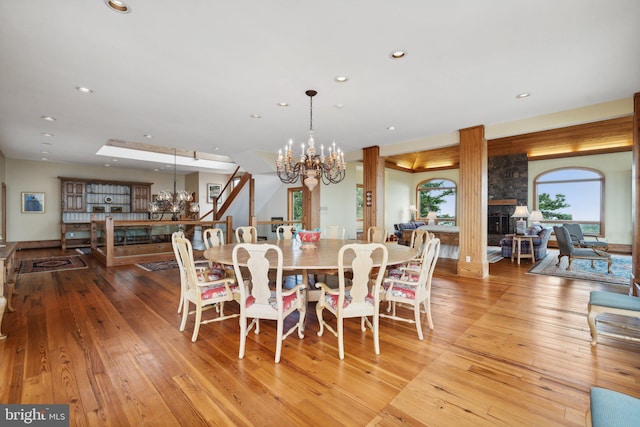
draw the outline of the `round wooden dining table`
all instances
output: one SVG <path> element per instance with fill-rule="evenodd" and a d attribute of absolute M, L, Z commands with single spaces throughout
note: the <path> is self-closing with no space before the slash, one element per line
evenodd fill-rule
<path fill-rule="evenodd" d="M 323 273 L 338 269 L 338 252 L 343 245 L 350 243 L 368 243 L 361 240 L 321 239 L 315 243 L 316 248 L 308 249 L 303 249 L 301 243 L 295 239 L 288 240 L 265 241 L 260 243 L 269 243 L 279 246 L 283 254 L 283 271 L 295 271 L 302 275 L 302 279 L 308 290 L 308 274 Z M 393 242 L 384 243 L 388 250 L 388 265 L 398 264 L 410 261 L 417 253 L 415 249 Z M 203 255 L 208 260 L 226 265 L 233 265 L 232 254 L 235 244 L 227 244 L 205 250 Z M 272 268 L 278 268 L 275 253 L 271 252 L 268 257 Z M 379 266 L 381 262 L 381 256 L 378 250 L 374 255 L 374 266 Z M 244 259 L 240 257 L 239 266 L 246 266 L 246 252 Z M 310 292 L 308 296 L 309 300 L 313 301 L 316 292 Z"/>

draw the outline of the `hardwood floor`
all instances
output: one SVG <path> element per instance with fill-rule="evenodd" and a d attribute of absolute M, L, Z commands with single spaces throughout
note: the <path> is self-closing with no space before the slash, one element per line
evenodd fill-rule
<path fill-rule="evenodd" d="M 106 269 L 87 255 L 88 269 L 18 276 L 14 313 L 5 313 L 2 327 L 8 338 L 0 343 L 0 403 L 69 403 L 72 425 L 185 425 L 391 425 L 470 426 L 486 425 L 531 426 L 583 426 L 591 386 L 600 386 L 640 397 L 640 344 L 602 337 L 597 347 L 591 349 L 586 314 L 589 291 L 603 289 L 624 292 L 623 287 L 526 274 L 531 265 L 527 262 L 517 265 L 505 260 L 490 265 L 490 276 L 483 281 L 456 277 L 454 261 L 439 259 L 431 297 L 435 330 L 429 331 L 424 319 L 425 341 L 419 341 L 413 325 L 381 318 L 381 355 L 374 355 L 371 333 L 362 334 L 357 320 L 345 322 L 345 360 L 339 360 L 336 337 L 328 333 L 318 338 L 314 306 L 309 306 L 305 338 L 301 340 L 294 334 L 284 341 L 281 364 L 274 364 L 275 332 L 272 322 L 263 322 L 260 335 L 249 334 L 245 358 L 238 360 L 239 327 L 236 319 L 201 326 L 198 342 L 190 342 L 193 325 L 192 316 L 184 333 L 178 331 L 181 316 L 177 314 L 179 282 L 177 269 L 150 273 L 132 265 Z M 59 250 L 20 250 L 16 257 L 23 259 L 64 254 Z M 638 322 L 626 320 L 627 326 L 640 330 Z M 226 311 L 238 310 L 229 303 Z"/>

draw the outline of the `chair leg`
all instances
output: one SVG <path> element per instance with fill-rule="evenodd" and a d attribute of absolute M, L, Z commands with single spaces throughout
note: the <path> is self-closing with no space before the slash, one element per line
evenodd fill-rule
<path fill-rule="evenodd" d="M 182 315 L 182 319 L 179 331 L 182 332 L 184 331 L 186 327 L 186 323 L 189 309 L 189 301 L 185 299 L 183 299 Z"/>
<path fill-rule="evenodd" d="M 283 337 L 284 319 L 278 319 L 277 322 L 277 333 L 276 344 L 275 363 L 279 363 L 280 360 L 282 347 Z"/>
<path fill-rule="evenodd" d="M 591 339 L 591 346 L 596 346 L 597 342 L 597 330 L 596 319 L 597 313 L 591 310 L 591 306 L 589 304 L 588 313 L 588 323 L 590 331 Z"/>
<path fill-rule="evenodd" d="M 246 338 L 247 332 L 247 319 L 246 317 L 241 315 L 240 322 L 239 320 L 240 330 L 240 334 L 239 355 L 239 359 L 243 359 L 245 351 Z"/>
<path fill-rule="evenodd" d="M 427 314 L 427 317 L 429 328 L 433 330 L 434 328 L 430 307 L 430 298 L 426 298 L 423 302 L 424 307 Z"/>
<path fill-rule="evenodd" d="M 375 313 L 372 320 L 373 326 L 373 331 L 374 347 L 374 351 L 376 355 L 380 354 L 379 333 L 379 316 Z"/>
<path fill-rule="evenodd" d="M 181 290 L 181 295 L 179 304 L 177 312 L 179 315 L 181 312 L 184 300 L 184 297 Z"/>
<path fill-rule="evenodd" d="M 322 336 L 324 331 L 324 327 L 323 312 L 323 308 L 324 308 L 319 301 L 316 305 L 316 315 L 318 320 L 319 326 L 319 330 L 317 333 L 318 336 Z"/>
<path fill-rule="evenodd" d="M 421 322 L 420 306 L 419 302 L 414 305 L 414 317 L 419 340 L 423 340 L 424 338 L 423 336 Z M 427 314 L 428 316 L 428 311 Z"/>
<path fill-rule="evenodd" d="M 197 304 L 196 307 L 196 312 L 194 330 L 192 337 L 192 342 L 196 342 L 201 322 L 202 313 L 202 309 L 201 305 Z"/>
<path fill-rule="evenodd" d="M 338 343 L 339 351 L 339 356 L 340 360 L 344 360 L 344 353 L 343 332 L 343 319 L 340 317 L 338 317 L 337 322 Z"/>
<path fill-rule="evenodd" d="M 301 305 L 298 309 L 299 316 L 298 327 L 298 335 L 300 339 L 303 339 L 304 337 L 305 320 L 306 314 L 306 299 L 302 297 L 302 301 Z"/>

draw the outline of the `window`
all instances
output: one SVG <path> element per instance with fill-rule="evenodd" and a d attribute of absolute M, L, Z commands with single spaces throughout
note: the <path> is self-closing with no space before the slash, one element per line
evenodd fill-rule
<path fill-rule="evenodd" d="M 417 219 L 426 220 L 428 213 L 434 211 L 437 215 L 437 224 L 442 225 L 456 225 L 457 188 L 455 182 L 445 179 L 431 179 L 422 182 L 417 187 L 417 199 L 419 203 L 417 215 Z"/>
<path fill-rule="evenodd" d="M 363 185 L 359 184 L 357 184 L 356 189 L 356 220 L 361 221 L 363 220 L 364 216 L 363 217 L 364 205 L 364 194 Z"/>
<path fill-rule="evenodd" d="M 601 172 L 595 170 L 582 168 L 562 168 L 543 173 L 536 178 L 534 184 L 535 193 L 534 198 L 535 209 L 541 211 L 545 223 L 549 225 L 560 225 L 564 223 L 576 223 L 580 225 L 584 233 L 593 234 L 599 236 L 603 235 L 603 221 L 604 211 L 603 200 L 604 178 Z"/>
<path fill-rule="evenodd" d="M 288 220 L 293 221 L 302 221 L 303 213 L 303 190 L 302 186 L 297 188 L 288 188 Z M 302 229 L 302 223 L 296 223 L 295 226 L 298 230 Z"/>

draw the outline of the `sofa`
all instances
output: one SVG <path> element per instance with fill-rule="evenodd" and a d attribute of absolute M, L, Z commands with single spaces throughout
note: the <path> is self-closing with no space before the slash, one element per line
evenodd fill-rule
<path fill-rule="evenodd" d="M 526 235 L 537 235 L 532 239 L 533 245 L 534 256 L 536 260 L 544 259 L 548 254 L 547 245 L 552 232 L 552 228 L 545 228 L 540 225 L 531 225 L 526 231 Z M 512 254 L 513 235 L 505 235 L 505 237 L 500 240 L 501 254 L 504 258 L 510 258 Z M 528 241 L 522 241 L 521 254 L 530 254 L 531 252 Z"/>
<path fill-rule="evenodd" d="M 410 222 L 394 224 L 394 233 L 396 237 L 399 244 L 407 245 L 411 242 L 403 241 L 402 236 L 402 230 L 413 230 L 419 227 L 427 224 L 423 221 L 412 221 Z"/>

